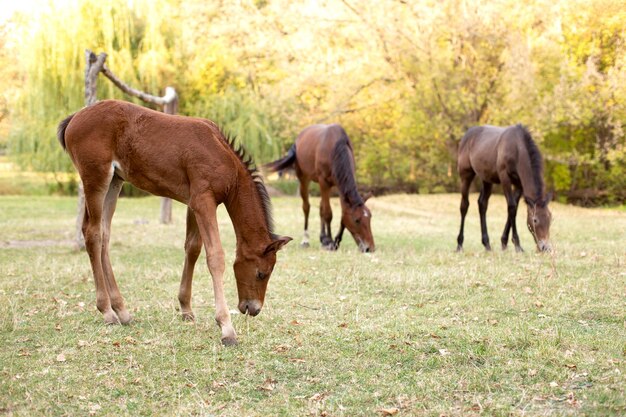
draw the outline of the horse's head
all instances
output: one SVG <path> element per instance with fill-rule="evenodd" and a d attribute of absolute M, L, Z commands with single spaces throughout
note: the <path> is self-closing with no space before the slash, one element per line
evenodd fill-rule
<path fill-rule="evenodd" d="M 375 246 L 370 224 L 371 220 L 371 212 L 364 203 L 371 197 L 371 193 L 368 193 L 363 199 L 363 204 L 355 205 L 351 205 L 344 201 L 345 206 L 342 210 L 342 224 L 349 230 L 356 242 L 361 252 L 374 252 Z"/>
<path fill-rule="evenodd" d="M 537 245 L 538 250 L 543 252 L 552 250 L 549 240 L 550 225 L 552 217 L 549 209 L 548 204 L 551 199 L 551 194 L 548 194 L 546 197 L 536 200 L 525 198 L 528 210 L 527 215 L 527 225 Z"/>
<path fill-rule="evenodd" d="M 237 253 L 237 257 L 234 264 L 234 271 L 236 280 L 239 299 L 238 308 L 241 313 L 255 316 L 259 314 L 263 305 L 268 282 L 276 261 L 276 252 L 293 239 L 289 237 L 278 236 L 268 245 L 258 253 Z"/>

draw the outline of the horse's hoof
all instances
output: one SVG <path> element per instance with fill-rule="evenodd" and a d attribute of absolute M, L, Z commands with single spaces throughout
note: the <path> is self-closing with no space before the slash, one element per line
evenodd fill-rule
<path fill-rule="evenodd" d="M 225 346 L 236 346 L 238 343 L 237 339 L 234 337 L 225 337 L 221 339 L 222 344 Z"/>
<path fill-rule="evenodd" d="M 461 252 L 463 251 L 463 247 L 460 245 L 458 245 L 456 249 L 456 252 Z"/>
<path fill-rule="evenodd" d="M 502 243 L 501 247 L 503 251 L 507 250 L 508 246 L 507 244 L 503 243 Z"/>
<path fill-rule="evenodd" d="M 524 251 L 521 246 L 516 246 L 516 252 L 521 253 L 525 252 Z"/>
<path fill-rule="evenodd" d="M 310 246 L 309 242 L 303 242 L 299 245 L 303 248 L 309 248 Z"/>
<path fill-rule="evenodd" d="M 183 312 L 182 315 L 182 320 L 186 322 L 194 322 L 195 320 L 195 316 L 193 312 Z"/>
<path fill-rule="evenodd" d="M 111 310 L 104 313 L 103 313 L 105 325 L 116 325 L 121 324 L 120 320 L 117 315 L 113 310 Z"/>
<path fill-rule="evenodd" d="M 132 322 L 132 317 L 129 312 L 125 309 L 124 310 L 118 311 L 117 314 L 119 321 L 122 325 L 126 325 Z"/>

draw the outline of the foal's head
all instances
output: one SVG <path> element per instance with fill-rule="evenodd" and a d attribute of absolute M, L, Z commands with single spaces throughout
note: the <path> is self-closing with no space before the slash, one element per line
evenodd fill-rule
<path fill-rule="evenodd" d="M 289 237 L 276 236 L 273 241 L 262 250 L 257 253 L 238 253 L 234 265 L 234 270 L 237 286 L 239 299 L 238 308 L 242 314 L 249 314 L 254 317 L 259 314 L 263 305 L 268 282 L 276 261 L 276 252 L 293 239 Z"/>
<path fill-rule="evenodd" d="M 548 205 L 552 195 L 548 195 L 545 197 L 538 200 L 525 199 L 526 201 L 528 210 L 527 215 L 527 225 L 529 230 L 533 236 L 539 250 L 543 252 L 552 250 L 549 241 L 549 231 L 552 217 Z"/>
<path fill-rule="evenodd" d="M 372 215 L 371 212 L 364 203 L 371 195 L 370 193 L 363 198 L 363 204 L 351 205 L 346 202 L 345 206 L 342 210 L 342 223 L 350 232 L 355 240 L 361 252 L 374 252 L 375 246 L 370 224 Z"/>

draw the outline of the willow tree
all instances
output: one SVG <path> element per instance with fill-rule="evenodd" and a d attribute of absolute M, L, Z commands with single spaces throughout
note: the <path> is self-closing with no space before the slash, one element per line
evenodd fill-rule
<path fill-rule="evenodd" d="M 141 1 L 130 3 L 123 0 L 104 2 L 93 0 L 82 0 L 60 6 L 51 1 L 27 18 L 20 20 L 14 36 L 22 41 L 17 56 L 24 81 L 19 97 L 16 101 L 9 143 L 10 153 L 23 168 L 45 171 L 71 171 L 71 162 L 63 153 L 56 140 L 56 126 L 61 119 L 84 106 L 84 50 L 91 49 L 107 51 L 107 61 L 121 79 L 147 90 L 176 82 L 176 71 L 172 64 L 172 58 L 163 39 L 174 38 L 171 33 L 176 26 L 168 20 L 168 3 L 164 1 Z M 110 83 L 98 83 L 98 98 L 122 98 L 123 94 Z"/>

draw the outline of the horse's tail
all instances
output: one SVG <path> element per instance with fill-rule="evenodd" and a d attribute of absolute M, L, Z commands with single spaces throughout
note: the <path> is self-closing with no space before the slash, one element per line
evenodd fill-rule
<path fill-rule="evenodd" d="M 65 132 L 67 127 L 74 115 L 74 113 L 66 118 L 58 125 L 57 132 L 57 137 L 60 143 L 64 150 L 66 150 L 65 136 Z"/>
<path fill-rule="evenodd" d="M 265 164 L 264 167 L 270 171 L 273 172 L 281 171 L 292 166 L 296 161 L 296 147 L 295 142 L 288 151 L 286 156 L 282 158 L 272 162 Z"/>

